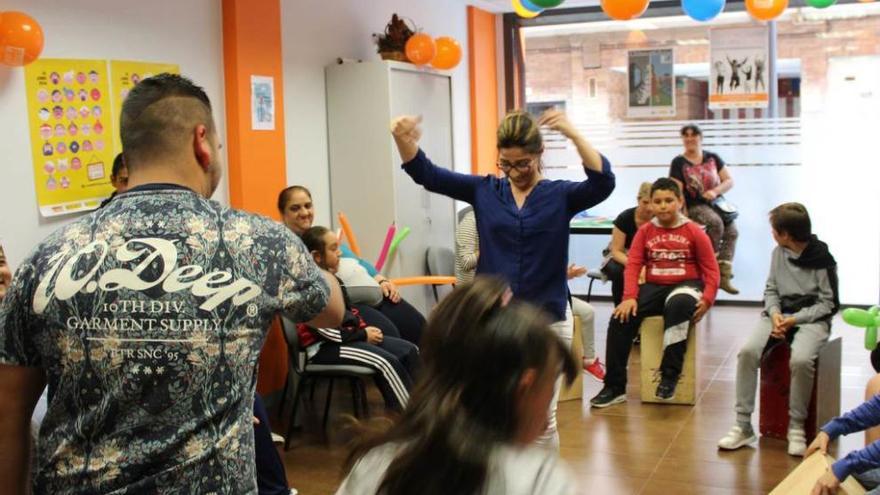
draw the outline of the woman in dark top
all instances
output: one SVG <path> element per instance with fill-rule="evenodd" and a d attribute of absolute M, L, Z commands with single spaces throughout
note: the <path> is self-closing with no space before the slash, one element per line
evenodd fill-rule
<path fill-rule="evenodd" d="M 608 260 L 601 271 L 612 281 L 612 296 L 615 307 L 621 303 L 623 290 L 623 275 L 627 260 L 627 253 L 639 227 L 652 219 L 653 213 L 651 209 L 651 182 L 643 182 L 640 187 L 637 196 L 638 206 L 627 209 L 620 213 L 613 223 L 612 234 L 612 239 L 609 247 Z"/>
<path fill-rule="evenodd" d="M 497 131 L 498 167 L 505 176 L 459 174 L 434 165 L 419 147 L 420 117 L 400 116 L 391 123 L 392 133 L 403 162 L 403 170 L 426 189 L 471 204 L 474 208 L 479 239 L 479 256 L 476 273 L 500 275 L 509 285 L 515 297 L 537 305 L 547 311 L 556 323 L 552 327 L 568 344 L 572 341 L 573 323 L 568 298 L 567 271 L 568 266 L 569 222 L 575 214 L 606 199 L 614 189 L 615 179 L 609 163 L 576 129 L 562 112 L 548 110 L 537 121 L 528 113 L 517 111 L 509 113 L 502 121 Z M 539 126 L 545 126 L 560 133 L 571 141 L 580 156 L 587 179 L 581 182 L 545 179 L 542 174 L 541 160 L 544 148 Z M 558 445 L 555 420 L 556 398 L 551 402 L 547 430 L 541 442 Z"/>
<path fill-rule="evenodd" d="M 681 128 L 681 135 L 685 149 L 684 153 L 672 160 L 669 176 L 677 182 L 684 193 L 686 201 L 684 214 L 692 220 L 705 226 L 707 234 L 711 240 L 718 259 L 721 276 L 720 288 L 732 295 L 740 292 L 730 283 L 733 276 L 732 265 L 738 233 L 734 220 L 726 224 L 712 206 L 712 202 L 721 195 L 728 192 L 733 186 L 733 180 L 723 160 L 716 154 L 702 149 L 702 132 L 698 126 L 690 124 Z"/>

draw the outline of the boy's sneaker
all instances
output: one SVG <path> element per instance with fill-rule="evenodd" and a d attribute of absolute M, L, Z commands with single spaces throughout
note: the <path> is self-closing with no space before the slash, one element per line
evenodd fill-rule
<path fill-rule="evenodd" d="M 803 457 L 807 447 L 805 433 L 803 429 L 797 429 L 791 428 L 788 432 L 787 438 L 788 442 L 788 454 L 792 456 Z"/>
<path fill-rule="evenodd" d="M 604 408 L 627 401 L 625 391 L 620 391 L 606 385 L 590 402 L 591 406 L 595 408 Z"/>
<path fill-rule="evenodd" d="M 718 441 L 718 447 L 723 450 L 735 450 L 755 442 L 757 441 L 757 437 L 751 427 L 747 431 L 737 424 L 722 438 Z"/>
<path fill-rule="evenodd" d="M 660 383 L 655 392 L 655 398 L 662 400 L 669 400 L 673 399 L 677 385 L 677 378 L 673 379 L 662 377 Z"/>
<path fill-rule="evenodd" d="M 599 382 L 603 382 L 605 377 L 605 366 L 601 362 L 597 356 L 589 365 L 585 357 L 583 360 L 583 370 L 590 375 Z"/>

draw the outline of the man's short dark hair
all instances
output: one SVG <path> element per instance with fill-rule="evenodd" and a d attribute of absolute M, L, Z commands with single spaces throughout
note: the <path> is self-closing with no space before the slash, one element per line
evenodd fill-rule
<path fill-rule="evenodd" d="M 114 178 L 118 177 L 119 173 L 121 169 L 125 168 L 125 163 L 123 157 L 123 153 L 118 153 L 114 159 L 111 172 L 111 177 Z"/>
<path fill-rule="evenodd" d="M 810 217 L 808 212 L 804 205 L 796 202 L 792 202 L 779 205 L 770 211 L 770 222 L 773 229 L 780 234 L 785 233 L 798 242 L 806 242 L 810 240 L 812 234 Z"/>
<path fill-rule="evenodd" d="M 126 166 L 130 169 L 136 167 L 144 162 L 172 155 L 183 145 L 191 140 L 191 131 L 197 124 L 203 124 L 213 131 L 214 127 L 210 101 L 204 90 L 185 77 L 173 74 L 164 73 L 143 80 L 131 90 L 122 107 L 120 132 Z"/>
<path fill-rule="evenodd" d="M 682 199 L 682 193 L 678 183 L 674 180 L 670 178 L 663 177 L 658 179 L 652 184 L 651 189 L 651 195 L 653 196 L 654 192 L 661 190 L 669 191 L 673 192 L 678 199 Z"/>

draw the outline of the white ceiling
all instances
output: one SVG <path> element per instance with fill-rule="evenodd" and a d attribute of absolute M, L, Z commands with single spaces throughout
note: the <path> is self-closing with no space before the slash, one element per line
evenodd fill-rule
<path fill-rule="evenodd" d="M 514 12 L 513 8 L 511 4 L 511 0 L 470 0 L 468 3 L 489 11 L 497 13 Z M 582 7 L 587 6 L 599 6 L 599 0 L 565 0 L 558 8 Z"/>

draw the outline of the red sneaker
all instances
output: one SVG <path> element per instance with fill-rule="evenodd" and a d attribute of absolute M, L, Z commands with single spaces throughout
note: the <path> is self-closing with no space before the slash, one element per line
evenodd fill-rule
<path fill-rule="evenodd" d="M 592 362 L 593 363 L 588 364 L 586 359 L 583 360 L 583 369 L 586 373 L 590 374 L 593 378 L 600 382 L 604 382 L 605 374 L 606 374 L 604 365 L 597 356 Z"/>

